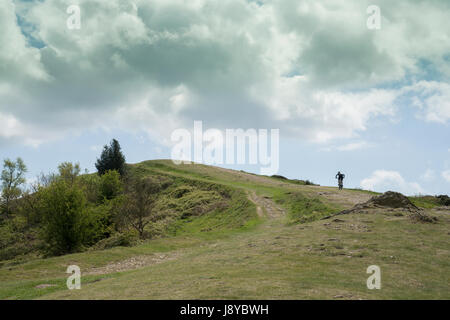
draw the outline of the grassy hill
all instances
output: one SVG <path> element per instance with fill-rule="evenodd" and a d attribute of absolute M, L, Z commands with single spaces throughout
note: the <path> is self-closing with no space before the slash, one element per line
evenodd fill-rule
<path fill-rule="evenodd" d="M 101 250 L 92 249 L 79 253 L 49 258 L 32 257 L 2 261 L 0 265 L 0 299 L 7 299 L 311 299 L 450 299 L 449 212 L 430 198 L 414 198 L 413 202 L 429 215 L 437 218 L 437 223 L 421 223 L 411 219 L 408 211 L 377 209 L 365 214 L 352 213 L 325 220 L 321 219 L 370 199 L 374 193 L 360 190 L 339 190 L 333 187 L 316 186 L 296 180 L 267 177 L 205 165 L 176 165 L 166 159 L 129 165 L 130 174 L 136 176 L 152 176 L 168 184 L 160 194 L 155 207 L 167 217 L 148 227 L 153 238 L 132 247 L 117 247 Z M 73 264 L 80 266 L 82 275 L 82 290 L 68 290 L 66 286 L 66 267 Z M 380 265 L 382 276 L 382 290 L 368 290 L 366 268 L 371 265 Z"/>

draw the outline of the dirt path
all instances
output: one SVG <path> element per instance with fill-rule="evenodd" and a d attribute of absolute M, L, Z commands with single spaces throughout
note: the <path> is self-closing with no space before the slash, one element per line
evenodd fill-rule
<path fill-rule="evenodd" d="M 344 207 L 353 207 L 354 205 L 368 201 L 373 195 L 366 193 L 360 192 L 356 192 L 352 190 L 337 190 L 337 188 L 327 187 L 317 187 L 317 194 L 318 196 L 326 198 L 327 200 L 340 205 Z"/>
<path fill-rule="evenodd" d="M 258 216 L 262 217 L 277 218 L 283 216 L 285 213 L 285 211 L 274 203 L 270 198 L 262 196 L 258 196 L 255 191 L 249 191 L 248 194 L 248 199 L 254 203 L 257 207 L 257 212 Z"/>
<path fill-rule="evenodd" d="M 158 264 L 178 258 L 180 254 L 176 252 L 170 253 L 163 253 L 147 255 L 143 255 L 135 256 L 131 258 L 125 260 L 112 263 L 105 266 L 91 269 L 84 273 L 84 275 L 95 275 L 108 274 L 112 273 L 138 269 L 143 268 L 147 266 Z"/>

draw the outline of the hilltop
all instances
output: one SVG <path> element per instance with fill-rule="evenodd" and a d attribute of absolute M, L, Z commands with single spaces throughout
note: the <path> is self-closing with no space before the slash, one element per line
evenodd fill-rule
<path fill-rule="evenodd" d="M 449 255 L 449 233 L 450 219 L 448 207 L 440 206 L 433 197 L 410 198 L 404 207 L 389 208 L 374 200 L 375 206 L 366 207 L 376 193 L 362 190 L 338 189 L 334 187 L 317 186 L 302 180 L 290 180 L 283 177 L 267 177 L 244 172 L 197 164 L 176 165 L 169 160 L 156 160 L 127 165 L 128 174 L 135 177 L 153 177 L 167 186 L 159 193 L 156 208 L 166 217 L 146 229 L 152 239 L 137 242 L 128 247 L 102 243 L 83 252 L 50 258 L 35 256 L 3 260 L 0 265 L 0 299 L 40 298 L 47 299 L 323 299 L 449 299 L 450 266 Z M 69 291 L 66 287 L 66 267 L 74 264 L 80 266 L 82 275 L 82 289 Z M 382 290 L 368 290 L 366 286 L 366 268 L 371 265 L 379 265 L 382 273 Z M 429 222 L 413 219 L 411 208 L 416 208 L 424 215 L 431 218 Z"/>

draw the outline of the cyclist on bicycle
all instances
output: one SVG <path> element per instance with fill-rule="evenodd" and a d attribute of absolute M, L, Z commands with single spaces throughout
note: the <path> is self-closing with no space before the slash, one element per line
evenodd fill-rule
<path fill-rule="evenodd" d="M 338 181 L 339 190 L 343 189 L 343 179 L 345 178 L 345 174 L 342 174 L 339 170 L 335 177 L 336 179 L 337 177 Z"/>

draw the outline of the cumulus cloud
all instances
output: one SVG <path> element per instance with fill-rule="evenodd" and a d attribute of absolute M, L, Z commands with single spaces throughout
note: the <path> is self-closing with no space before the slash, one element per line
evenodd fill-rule
<path fill-rule="evenodd" d="M 282 134 L 289 134 L 308 141 L 325 142 L 340 138 L 351 138 L 368 128 L 372 119 L 396 115 L 398 98 L 405 95 L 414 100 L 424 120 L 446 123 L 450 119 L 448 79 L 450 72 L 448 65 L 449 35 L 442 31 L 450 28 L 448 3 L 431 0 L 411 4 L 407 1 L 379 1 L 383 17 L 381 32 L 373 32 L 366 28 L 366 8 L 372 1 L 335 1 L 291 0 L 287 1 L 205 0 L 182 1 L 178 0 L 90 0 L 4 1 L 0 5 L 0 30 L 0 55 L 0 123 L 6 124 L 0 132 L 0 144 L 13 141 L 36 145 L 65 135 L 95 128 L 120 128 L 130 132 L 142 131 L 161 143 L 166 144 L 172 130 L 181 126 L 192 126 L 192 120 L 203 120 L 206 126 L 221 128 L 280 128 Z M 442 82 L 415 82 L 403 88 L 388 89 L 384 84 L 404 81 L 406 76 L 422 78 L 424 70 L 419 64 L 424 61 L 440 71 Z M 66 29 L 67 7 L 76 3 L 80 4 L 82 25 L 80 30 Z"/>
<path fill-rule="evenodd" d="M 411 104 L 419 109 L 418 117 L 423 119 L 428 122 L 435 122 L 445 124 L 450 121 L 450 84 L 442 82 L 432 81 L 421 81 L 411 86 L 408 86 L 402 89 L 402 94 L 406 95 L 411 99 Z"/>
<path fill-rule="evenodd" d="M 446 170 L 442 172 L 442 176 L 446 181 L 450 183 L 450 170 Z"/>
<path fill-rule="evenodd" d="M 370 177 L 364 179 L 360 182 L 360 186 L 364 189 L 369 190 L 380 192 L 392 191 L 396 191 L 407 195 L 424 194 L 425 192 L 423 188 L 416 182 L 408 182 L 402 177 L 400 173 L 396 171 L 380 170 L 374 171 Z"/>
<path fill-rule="evenodd" d="M 0 30 L 3 30 L 0 34 L 0 85 L 11 84 L 13 85 L 27 77 L 34 79 L 46 80 L 47 75 L 43 67 L 40 62 L 40 50 L 29 46 L 26 39 L 17 23 L 16 10 L 15 5 L 10 1 L 2 1 L 0 4 Z"/>

